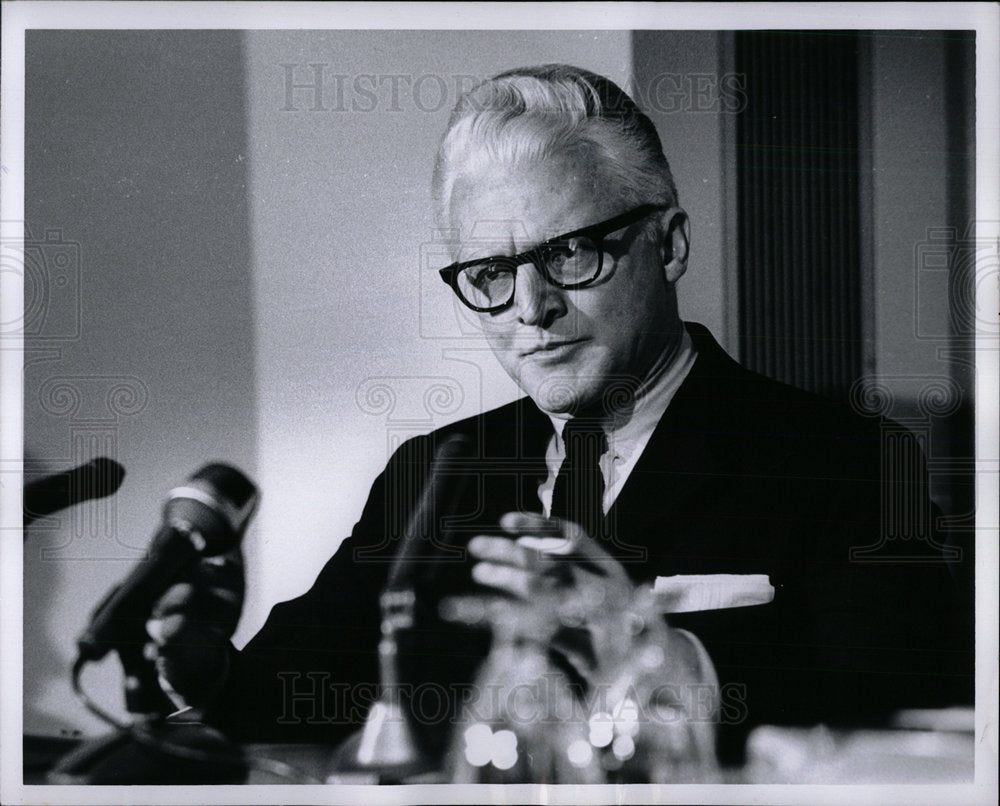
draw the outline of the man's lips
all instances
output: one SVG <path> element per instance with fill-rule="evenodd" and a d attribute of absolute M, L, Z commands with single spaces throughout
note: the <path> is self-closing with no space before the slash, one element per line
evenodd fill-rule
<path fill-rule="evenodd" d="M 578 339 L 553 340 L 538 344 L 520 352 L 523 359 L 529 357 L 542 358 L 556 356 L 571 349 L 577 345 L 582 344 L 586 339 L 580 338 Z"/>

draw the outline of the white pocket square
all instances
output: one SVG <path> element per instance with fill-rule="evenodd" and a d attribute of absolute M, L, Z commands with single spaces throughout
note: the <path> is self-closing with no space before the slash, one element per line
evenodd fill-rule
<path fill-rule="evenodd" d="M 775 591 L 767 575 L 760 574 L 752 575 L 718 574 L 714 575 L 679 575 L 656 578 L 653 589 L 655 598 L 663 613 L 678 613 L 752 606 L 769 603 L 773 600 Z"/>

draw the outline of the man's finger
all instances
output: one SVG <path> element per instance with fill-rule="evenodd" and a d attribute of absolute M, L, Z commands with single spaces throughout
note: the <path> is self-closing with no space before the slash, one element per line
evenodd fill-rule
<path fill-rule="evenodd" d="M 503 595 L 487 594 L 477 594 L 475 595 L 462 595 L 447 597 L 440 602 L 438 612 L 443 620 L 473 626 L 483 626 L 504 619 L 516 618 L 515 614 L 526 605 L 518 601 Z"/>
<path fill-rule="evenodd" d="M 506 532 L 513 535 L 529 535 L 541 537 L 561 538 L 565 537 L 561 522 L 557 519 L 547 518 L 539 513 L 509 512 L 502 516 L 499 522 L 500 527 Z"/>
<path fill-rule="evenodd" d="M 489 562 L 514 566 L 520 568 L 529 568 L 533 559 L 527 550 L 508 538 L 481 535 L 473 538 L 468 545 L 469 551 L 475 558 Z"/>
<path fill-rule="evenodd" d="M 177 614 L 189 617 L 216 622 L 237 622 L 241 612 L 243 599 L 242 592 L 221 586 L 196 585 L 188 582 L 180 582 L 171 586 L 155 604 L 151 615 L 155 618 L 160 619 Z"/>
<path fill-rule="evenodd" d="M 159 618 L 151 618 L 145 623 L 146 632 L 156 646 L 165 651 L 170 651 L 178 647 L 188 645 L 221 644 L 228 640 L 229 635 L 228 624 L 222 621 L 194 621 L 182 614 L 174 614 Z"/>
<path fill-rule="evenodd" d="M 625 574 L 619 563 L 612 557 L 576 523 L 558 518 L 548 518 L 536 513 L 509 512 L 500 518 L 500 525 L 507 533 L 519 536 L 516 542 L 522 546 L 537 551 L 543 556 L 550 556 L 574 563 L 591 573 L 601 576 Z"/>
<path fill-rule="evenodd" d="M 516 544 L 538 555 L 563 555 L 573 552 L 574 541 L 570 533 L 558 519 L 550 519 L 535 513 L 510 512 L 502 516 L 499 523 L 502 529 L 509 534 L 516 536 Z"/>
<path fill-rule="evenodd" d="M 156 618 L 152 618 L 146 621 L 145 628 L 147 633 L 155 645 L 161 645 L 163 642 L 163 623 L 161 619 Z"/>
<path fill-rule="evenodd" d="M 181 612 L 192 612 L 195 606 L 196 588 L 192 583 L 182 582 L 173 585 L 165 592 L 155 604 L 152 613 L 153 617 L 159 619 L 171 614 Z"/>
<path fill-rule="evenodd" d="M 532 581 L 534 575 L 523 569 L 511 566 L 489 562 L 481 562 L 472 567 L 472 577 L 477 583 L 506 592 L 518 598 L 524 599 L 529 598 L 532 592 Z"/>
<path fill-rule="evenodd" d="M 194 566 L 190 575 L 183 580 L 192 582 L 202 592 L 211 592 L 216 599 L 237 603 L 237 607 L 241 607 L 245 589 L 245 577 L 242 553 L 237 549 L 220 555 L 204 558 Z"/>
<path fill-rule="evenodd" d="M 519 545 L 543 556 L 558 556 L 571 553 L 573 549 L 573 542 L 564 537 L 539 537 L 532 535 L 526 535 L 518 538 L 515 542 Z"/>
<path fill-rule="evenodd" d="M 172 614 L 159 619 L 159 640 L 156 642 L 162 645 L 182 638 L 185 632 L 191 632 L 191 627 L 189 621 L 181 614 Z"/>
<path fill-rule="evenodd" d="M 579 565 L 597 574 L 623 577 L 627 576 L 620 562 L 610 554 L 606 550 L 597 540 L 586 532 L 580 525 L 568 520 L 553 518 L 559 524 L 563 535 L 572 545 L 572 550 L 561 553 L 568 559 L 572 559 Z"/>
<path fill-rule="evenodd" d="M 518 535 L 523 538 L 530 537 L 539 550 L 561 554 L 578 554 L 594 559 L 611 558 L 604 549 L 575 522 L 558 518 L 547 518 L 537 513 L 510 512 L 501 517 L 499 523 L 501 528 L 509 534 Z"/>
<path fill-rule="evenodd" d="M 480 595 L 448 596 L 439 603 L 438 612 L 441 618 L 445 621 L 473 626 L 477 626 L 486 623 L 487 615 L 486 597 Z"/>
<path fill-rule="evenodd" d="M 553 632 L 559 625 L 552 623 L 546 610 L 541 611 L 530 601 L 512 598 L 504 594 L 481 594 L 473 596 L 458 596 L 445 598 L 440 604 L 439 613 L 444 620 L 473 627 L 492 627 L 495 635 L 509 635 L 514 634 L 543 643 L 551 640 Z"/>

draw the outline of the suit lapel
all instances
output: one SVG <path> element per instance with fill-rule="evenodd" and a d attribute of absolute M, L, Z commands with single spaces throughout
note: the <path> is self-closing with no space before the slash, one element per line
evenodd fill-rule
<path fill-rule="evenodd" d="M 546 478 L 545 450 L 553 432 L 549 418 L 537 408 L 529 398 L 522 398 L 507 406 L 489 413 L 479 420 L 478 454 L 472 457 L 468 468 L 472 478 L 471 490 L 475 501 L 470 503 L 480 528 L 495 532 L 499 517 L 510 511 L 542 511 L 537 494 L 538 485 Z"/>
<path fill-rule="evenodd" d="M 725 401 L 731 400 L 732 388 L 741 370 L 721 349 L 706 331 L 689 326 L 698 354 L 695 364 L 675 395 L 607 516 L 608 532 L 615 544 L 616 554 L 634 578 L 670 573 L 670 558 L 682 539 L 685 519 L 693 515 L 704 516 L 708 513 L 691 511 L 691 504 L 703 487 L 718 483 L 721 474 L 738 445 L 731 407 Z"/>

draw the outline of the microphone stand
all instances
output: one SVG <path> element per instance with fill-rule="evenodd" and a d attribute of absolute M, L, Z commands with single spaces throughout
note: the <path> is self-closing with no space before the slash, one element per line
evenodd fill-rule
<path fill-rule="evenodd" d="M 197 722 L 172 722 L 162 713 L 142 713 L 130 724 L 120 723 L 89 699 L 80 687 L 79 676 L 86 661 L 78 659 L 73 670 L 73 687 L 89 710 L 116 727 L 111 733 L 87 740 L 60 760 L 46 777 L 50 784 L 143 785 L 191 784 L 244 784 L 247 774 L 246 762 L 238 748 L 216 730 Z M 132 688 L 126 687 L 126 701 L 130 707 L 158 698 L 140 683 Z M 166 698 L 157 686 L 159 697 Z M 134 676 L 126 679 L 140 680 Z"/>
<path fill-rule="evenodd" d="M 367 771 L 376 777 L 379 783 L 398 783 L 412 775 L 425 770 L 427 762 L 417 745 L 409 720 L 403 707 L 398 663 L 399 659 L 398 632 L 413 627 L 415 598 L 414 591 L 410 588 L 398 590 L 388 589 L 381 595 L 380 604 L 382 614 L 381 637 L 378 649 L 380 681 L 380 697 L 369 710 L 351 766 L 358 772 Z"/>
<path fill-rule="evenodd" d="M 459 466 L 462 454 L 468 450 L 469 439 L 462 435 L 451 435 L 438 447 L 430 465 L 429 475 L 402 539 L 400 550 L 390 570 L 388 582 L 380 598 L 381 636 L 378 648 L 380 683 L 380 697 L 370 708 L 361 732 L 344 743 L 335 754 L 334 766 L 345 782 L 352 780 L 376 781 L 380 783 L 401 783 L 417 774 L 431 772 L 431 761 L 419 748 L 403 703 L 403 692 L 399 670 L 399 632 L 413 628 L 416 599 L 415 584 L 416 565 L 432 560 L 431 547 L 435 547 L 434 537 L 444 532 L 443 519 L 452 508 L 464 488 L 466 477 Z M 449 475 L 455 483 L 449 485 L 444 482 Z"/>
<path fill-rule="evenodd" d="M 85 741 L 73 751 L 62 758 L 48 774 L 48 782 L 55 784 L 130 784 L 135 785 L 244 783 L 247 774 L 246 763 L 238 748 L 217 731 L 199 722 L 172 721 L 168 715 L 178 709 L 161 688 L 154 662 L 144 655 L 144 627 L 138 625 L 113 646 L 120 659 L 124 675 L 124 693 L 126 710 L 136 718 L 130 724 L 122 723 L 91 700 L 82 689 L 80 675 L 89 658 L 85 652 L 79 655 L 72 669 L 72 683 L 75 692 L 90 711 L 115 728 L 111 733 Z M 95 611 L 95 616 L 101 612 L 117 590 L 116 586 Z"/>
<path fill-rule="evenodd" d="M 412 628 L 414 622 L 415 594 L 412 588 L 387 588 L 380 597 L 381 621 L 381 636 L 378 648 L 379 678 L 379 697 L 370 707 L 362 728 L 338 747 L 334 754 L 331 769 L 335 770 L 328 781 L 335 783 L 393 784 L 404 783 L 413 776 L 430 771 L 430 762 L 420 750 L 403 703 L 403 692 L 399 671 L 399 632 Z"/>

